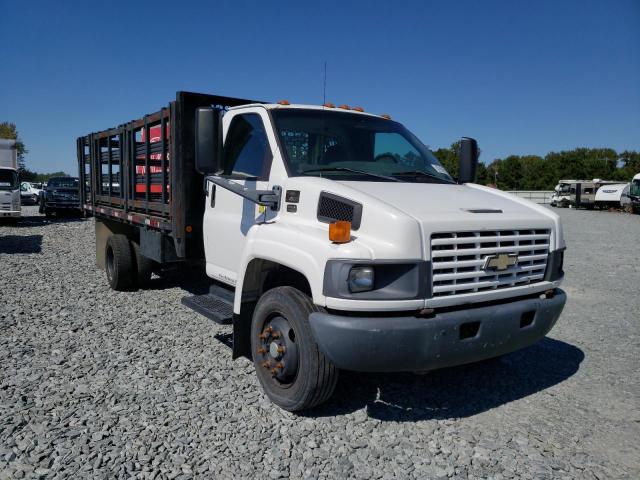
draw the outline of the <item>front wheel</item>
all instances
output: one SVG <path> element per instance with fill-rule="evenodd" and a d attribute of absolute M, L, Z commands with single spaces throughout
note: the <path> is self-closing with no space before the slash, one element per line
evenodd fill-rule
<path fill-rule="evenodd" d="M 293 287 L 279 287 L 268 291 L 260 298 L 253 314 L 251 329 L 251 341 L 253 361 L 258 378 L 265 392 L 272 402 L 288 411 L 297 411 L 307 409 L 322 403 L 330 398 L 335 389 L 338 377 L 338 370 L 319 349 L 315 341 L 308 320 L 310 314 L 322 310 L 313 303 L 309 297 Z"/>

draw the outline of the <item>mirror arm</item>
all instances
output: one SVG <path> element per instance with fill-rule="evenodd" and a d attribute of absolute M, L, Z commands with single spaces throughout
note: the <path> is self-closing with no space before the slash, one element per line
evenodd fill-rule
<path fill-rule="evenodd" d="M 276 211 L 280 209 L 282 188 L 279 186 L 275 186 L 270 190 L 252 190 L 248 189 L 242 185 L 218 176 L 205 176 L 205 183 L 210 182 L 228 190 L 259 205 L 270 207 L 272 210 Z"/>

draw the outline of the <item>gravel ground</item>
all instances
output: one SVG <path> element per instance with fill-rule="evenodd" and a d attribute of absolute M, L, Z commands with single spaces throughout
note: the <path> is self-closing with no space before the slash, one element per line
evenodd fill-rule
<path fill-rule="evenodd" d="M 569 300 L 559 323 L 546 339 L 529 348 L 492 361 L 419 375 L 343 374 L 333 400 L 302 417 L 274 408 L 263 394 L 248 360 L 231 361 L 228 345 L 229 327 L 218 326 L 179 304 L 190 284 L 188 279 L 155 280 L 151 290 L 126 293 L 109 291 L 104 273 L 94 267 L 93 221 L 70 218 L 49 220 L 37 214 L 37 207 L 25 207 L 20 227 L 0 226 L 0 478 L 283 478 L 613 478 L 640 478 L 640 392 L 639 369 L 640 273 L 639 258 L 640 216 L 603 212 L 561 210 L 568 244 L 565 287 Z"/>

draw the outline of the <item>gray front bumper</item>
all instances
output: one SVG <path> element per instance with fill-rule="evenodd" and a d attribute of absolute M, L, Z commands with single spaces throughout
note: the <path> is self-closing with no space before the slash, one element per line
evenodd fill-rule
<path fill-rule="evenodd" d="M 566 302 L 566 294 L 558 288 L 552 298 L 528 298 L 495 305 L 475 307 L 471 305 L 464 309 L 439 312 L 427 318 L 413 316 L 373 317 L 335 315 L 318 312 L 310 315 L 309 322 L 320 349 L 337 367 L 347 370 L 379 372 L 425 370 L 465 364 L 497 356 L 529 346 L 544 337 L 556 322 Z"/>

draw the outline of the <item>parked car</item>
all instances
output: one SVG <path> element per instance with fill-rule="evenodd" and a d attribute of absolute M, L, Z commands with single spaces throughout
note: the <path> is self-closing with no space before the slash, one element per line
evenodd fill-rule
<path fill-rule="evenodd" d="M 62 212 L 74 212 L 81 213 L 79 189 L 79 181 L 77 177 L 53 177 L 47 182 L 47 186 L 42 193 L 40 200 L 40 206 L 39 211 L 47 216 Z"/>
<path fill-rule="evenodd" d="M 35 186 L 37 185 L 30 182 L 22 182 L 20 188 L 21 205 L 35 205 L 39 203 L 40 195 L 42 189 Z"/>

